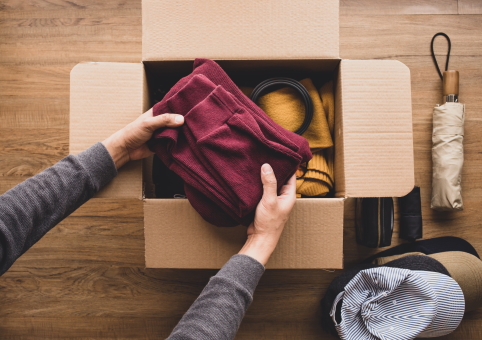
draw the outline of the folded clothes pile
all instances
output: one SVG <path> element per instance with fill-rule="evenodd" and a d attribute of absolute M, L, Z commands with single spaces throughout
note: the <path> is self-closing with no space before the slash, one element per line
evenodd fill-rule
<path fill-rule="evenodd" d="M 333 155 L 334 107 L 333 82 L 326 82 L 318 92 L 311 79 L 307 78 L 299 82 L 307 89 L 313 104 L 313 117 L 311 123 L 302 136 L 308 140 L 313 156 L 309 162 L 303 165 L 297 180 L 297 194 L 305 196 L 325 196 L 333 188 L 334 182 Z M 305 114 L 305 109 L 303 101 L 297 91 L 291 87 L 285 87 L 260 96 L 258 104 L 276 123 L 291 131 L 295 131 L 302 124 Z M 246 87 L 241 88 L 245 94 L 249 95 L 253 89 Z"/>
<path fill-rule="evenodd" d="M 312 156 L 306 139 L 279 126 L 248 98 L 238 88 L 218 64 L 211 60 L 203 59 L 196 59 L 192 73 L 178 81 L 158 104 L 153 107 L 154 116 L 169 112 L 181 114 L 185 119 L 185 124 L 180 128 L 166 128 L 156 132 L 150 143 L 150 147 L 164 163 L 184 180 L 185 192 L 191 204 L 205 220 L 217 226 L 229 227 L 241 224 L 249 225 L 254 217 L 254 211 L 262 196 L 262 184 L 260 178 L 260 169 L 262 164 L 267 163 L 271 165 L 278 181 L 278 191 L 296 171 L 301 164 L 310 160 Z"/>
<path fill-rule="evenodd" d="M 414 242 L 394 247 L 373 256 L 353 268 L 349 269 L 333 280 L 321 302 L 322 312 L 322 327 L 328 332 L 342 339 L 412 339 L 416 337 L 436 337 L 448 334 L 455 330 L 461 321 L 465 311 L 470 311 L 482 306 L 482 262 L 473 246 L 465 240 L 455 237 L 442 237 Z"/>

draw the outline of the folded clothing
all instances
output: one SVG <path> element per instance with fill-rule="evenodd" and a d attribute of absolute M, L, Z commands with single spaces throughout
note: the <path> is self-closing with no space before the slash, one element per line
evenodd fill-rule
<path fill-rule="evenodd" d="M 313 104 L 313 118 L 308 128 L 302 135 L 309 143 L 313 156 L 312 160 L 302 167 L 302 176 L 298 176 L 297 183 L 297 196 L 326 196 L 334 186 L 333 155 L 334 106 L 333 82 L 329 81 L 321 87 L 319 91 L 315 88 L 311 79 L 307 78 L 299 82 L 307 89 Z M 294 132 L 303 122 L 305 115 L 305 109 L 303 101 L 297 91 L 289 86 L 267 93 L 259 97 L 258 104 L 272 119 L 283 127 Z M 252 92 L 252 88 L 242 87 L 242 91 L 248 95 Z"/>
<path fill-rule="evenodd" d="M 302 175 L 296 181 L 298 194 L 311 197 L 316 196 L 325 196 L 333 187 L 332 173 L 329 170 L 327 160 L 324 155 L 324 150 L 313 152 L 312 160 L 307 163 Z"/>
<path fill-rule="evenodd" d="M 152 180 L 155 187 L 156 198 L 168 198 L 185 197 L 184 183 L 181 177 L 165 166 L 165 165 L 155 154 L 153 158 L 152 175 Z"/>
<path fill-rule="evenodd" d="M 329 108 L 326 104 L 322 102 L 321 94 L 328 92 L 326 84 L 318 94 L 318 92 L 311 79 L 307 78 L 299 81 L 307 90 L 310 95 L 313 105 L 313 118 L 309 127 L 302 135 L 308 140 L 313 156 L 312 160 L 306 164 L 306 168 L 303 175 L 297 179 L 297 194 L 307 196 L 325 196 L 333 187 L 333 174 L 325 158 L 324 149 L 333 147 L 333 142 L 328 119 L 329 112 L 325 112 L 325 107 Z M 258 104 L 271 118 L 282 126 L 292 131 L 299 127 L 303 121 L 305 113 L 304 104 L 296 90 L 290 87 L 286 87 L 281 89 L 268 93 L 260 97 Z"/>
<path fill-rule="evenodd" d="M 290 131 L 294 131 L 301 126 L 305 117 L 305 109 L 303 101 L 299 93 L 291 87 L 282 87 L 284 88 L 264 94 L 258 99 L 258 104 L 266 113 L 270 117 L 279 124 Z M 325 148 L 333 146 L 333 143 L 322 101 L 318 92 L 311 79 L 307 78 L 299 82 L 305 87 L 309 94 L 313 104 L 313 118 L 308 128 L 302 135 L 309 143 L 312 153 Z"/>
<path fill-rule="evenodd" d="M 329 81 L 320 88 L 319 93 L 323 105 L 323 109 L 325 113 L 331 137 L 334 141 L 335 110 L 334 107 L 334 88 L 333 81 Z M 330 177 L 333 186 L 334 184 L 334 145 L 321 151 L 323 154 L 323 158 L 326 160 L 327 168 L 326 174 Z"/>
<path fill-rule="evenodd" d="M 312 158 L 307 140 L 283 128 L 270 119 L 265 113 L 243 94 L 215 61 L 204 59 L 195 59 L 193 73 L 178 81 L 162 100 L 153 107 L 154 116 L 169 112 L 179 113 L 185 117 L 185 124 L 180 128 L 168 128 L 157 130 L 150 142 L 150 147 L 164 163 L 184 180 L 186 195 L 192 205 L 206 221 L 218 226 L 228 227 L 240 224 L 249 225 L 253 219 L 255 209 L 262 196 L 262 184 L 260 178 L 260 169 L 262 164 L 267 163 L 271 165 L 278 181 L 278 190 L 283 186 L 301 164 Z"/>

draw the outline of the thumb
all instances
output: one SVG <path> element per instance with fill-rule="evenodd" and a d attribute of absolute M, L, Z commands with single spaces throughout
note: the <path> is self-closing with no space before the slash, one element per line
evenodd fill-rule
<path fill-rule="evenodd" d="M 265 203 L 270 204 L 274 204 L 277 198 L 277 181 L 275 175 L 271 166 L 267 163 L 262 165 L 261 170 L 261 178 L 263 186 L 263 195 L 262 199 Z"/>
<path fill-rule="evenodd" d="M 171 113 L 165 113 L 148 119 L 146 122 L 151 129 L 156 130 L 162 127 L 177 127 L 183 124 L 184 122 L 184 118 L 182 115 Z"/>

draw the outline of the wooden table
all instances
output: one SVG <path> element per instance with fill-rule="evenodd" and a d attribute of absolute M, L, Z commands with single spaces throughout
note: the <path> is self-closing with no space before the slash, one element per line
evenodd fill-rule
<path fill-rule="evenodd" d="M 482 206 L 482 91 L 482 3 L 477 0 L 385 0 L 342 0 L 340 11 L 341 57 L 349 59 L 398 59 L 411 69 L 415 149 L 416 183 L 422 187 L 424 238 L 451 235 L 466 238 L 482 253 L 482 234 L 479 214 Z M 121 200 L 93 199 L 51 231 L 16 262 L 10 270 L 0 278 L 0 339 L 157 339 L 166 337 L 215 272 L 211 270 L 162 270 L 144 269 L 144 253 L 142 203 L 137 200 Z M 0 194 L 68 155 L 69 113 L 69 71 L 80 61 L 108 61 L 139 62 L 141 58 L 141 0 L 113 0 L 99 1 L 77 0 L 5 0 L 0 2 Z M 435 213 L 429 208 L 431 179 L 431 108 L 440 101 L 441 84 L 431 59 L 429 45 L 431 37 L 440 30 L 452 37 L 451 68 L 459 70 L 461 79 L 460 100 L 466 104 L 465 162 L 463 176 L 464 211 L 450 214 Z M 319 301 L 329 283 L 340 271 L 306 270 L 269 270 L 264 274 L 236 339 L 329 339 L 319 326 Z M 352 202 L 348 202 L 346 211 L 345 254 L 347 267 L 373 252 L 355 245 Z M 466 315 L 460 327 L 445 339 L 482 339 L 482 308 Z M 441 38 L 435 47 L 439 56 L 446 52 Z M 392 244 L 399 243 L 397 229 Z"/>

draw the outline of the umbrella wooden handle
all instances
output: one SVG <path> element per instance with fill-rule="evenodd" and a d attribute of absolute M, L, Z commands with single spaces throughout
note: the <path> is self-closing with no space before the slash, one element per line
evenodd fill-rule
<path fill-rule="evenodd" d="M 454 70 L 443 71 L 443 94 L 444 96 L 451 95 L 459 95 L 459 72 Z"/>

